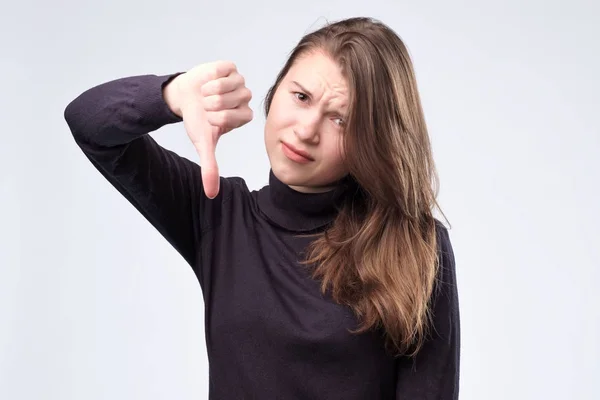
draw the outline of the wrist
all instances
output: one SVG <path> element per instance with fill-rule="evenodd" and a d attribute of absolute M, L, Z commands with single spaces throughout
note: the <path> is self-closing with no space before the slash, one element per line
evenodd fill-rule
<path fill-rule="evenodd" d="M 182 118 L 182 116 L 179 99 L 179 78 L 182 74 L 175 77 L 168 82 L 163 89 L 163 96 L 164 100 L 171 111 L 172 112 L 179 117 Z"/>

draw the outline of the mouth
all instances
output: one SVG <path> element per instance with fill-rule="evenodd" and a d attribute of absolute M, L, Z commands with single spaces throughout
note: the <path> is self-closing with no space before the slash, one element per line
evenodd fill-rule
<path fill-rule="evenodd" d="M 283 152 L 287 157 L 293 161 L 300 163 L 307 163 L 315 160 L 312 156 L 306 152 L 302 150 L 298 149 L 287 143 L 282 141 L 282 146 Z"/>

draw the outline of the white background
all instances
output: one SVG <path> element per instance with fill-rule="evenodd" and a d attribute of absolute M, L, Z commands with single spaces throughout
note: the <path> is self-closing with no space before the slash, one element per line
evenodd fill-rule
<path fill-rule="evenodd" d="M 217 156 L 223 176 L 243 176 L 253 190 L 267 183 L 269 165 L 263 145 L 263 99 L 287 55 L 302 35 L 328 21 L 358 15 L 375 16 L 392 27 L 405 41 L 411 51 L 442 184 L 439 200 L 452 225 L 450 232 L 457 263 L 462 323 L 461 400 L 553 399 L 600 399 L 600 298 L 597 287 L 600 280 L 600 132 L 597 121 L 600 105 L 600 6 L 595 1 L 317 1 L 140 1 L 2 1 L 0 20 L 1 134 L 0 156 L 0 398 L 8 400 L 36 399 L 207 399 L 208 383 L 201 290 L 190 268 L 148 222 L 100 176 L 76 146 L 62 116 L 67 103 L 88 87 L 123 76 L 183 71 L 199 63 L 221 59 L 234 60 L 254 94 L 255 121 L 221 139 Z M 198 159 L 180 123 L 152 134 L 161 144 L 193 160 Z"/>

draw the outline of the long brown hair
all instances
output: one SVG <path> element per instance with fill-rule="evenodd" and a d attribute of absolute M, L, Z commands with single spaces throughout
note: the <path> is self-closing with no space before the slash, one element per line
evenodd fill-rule
<path fill-rule="evenodd" d="M 430 303 L 438 268 L 436 224 L 432 209 L 437 205 L 438 181 L 412 63 L 407 48 L 394 31 L 380 21 L 361 17 L 331 23 L 303 37 L 293 50 L 266 97 L 265 110 L 267 115 L 275 92 L 295 61 L 307 52 L 321 51 L 337 62 L 349 84 L 350 104 L 343 141 L 345 161 L 357 190 L 347 196 L 334 222 L 310 244 L 305 262 L 314 265 L 314 278 L 321 279 L 324 294 L 329 288 L 334 301 L 351 307 L 362 323 L 354 333 L 364 332 L 372 328 L 383 328 L 386 335 L 386 347 L 400 354 L 415 355 L 425 340 L 430 319 Z"/>

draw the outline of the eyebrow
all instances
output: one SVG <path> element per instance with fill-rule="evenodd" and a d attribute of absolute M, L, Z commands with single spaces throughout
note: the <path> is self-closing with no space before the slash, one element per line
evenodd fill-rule
<path fill-rule="evenodd" d="M 312 93 L 302 86 L 299 82 L 295 81 L 292 81 L 292 83 L 299 87 L 302 91 L 310 97 L 313 97 Z"/>
<path fill-rule="evenodd" d="M 294 80 L 290 81 L 301 89 L 300 90 L 310 97 L 312 98 L 313 96 L 311 92 L 305 88 L 298 82 Z M 347 116 L 347 112 L 342 112 L 341 110 L 337 110 L 337 113 L 344 118 L 348 117 Z"/>

